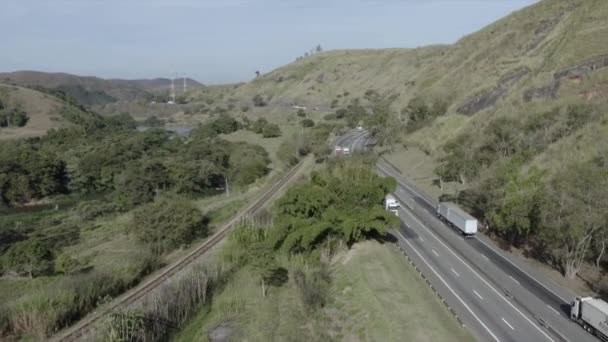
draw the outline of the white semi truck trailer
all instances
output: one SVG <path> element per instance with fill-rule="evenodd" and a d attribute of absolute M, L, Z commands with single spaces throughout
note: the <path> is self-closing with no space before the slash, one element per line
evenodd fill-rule
<path fill-rule="evenodd" d="M 398 216 L 398 211 L 400 207 L 400 203 L 399 202 L 393 195 L 389 194 L 385 196 L 385 210 L 389 211 L 393 213 L 397 216 Z"/>
<path fill-rule="evenodd" d="M 589 332 L 605 340 L 608 339 L 608 303 L 600 299 L 588 297 L 576 297 L 571 304 L 571 309 L 570 316 L 572 320 L 576 322 Z"/>
<path fill-rule="evenodd" d="M 477 219 L 476 219 L 461 209 L 455 204 L 450 202 L 443 202 L 438 204 L 437 209 L 437 216 L 441 219 L 460 230 L 463 235 L 467 236 L 473 236 L 477 231 Z"/>

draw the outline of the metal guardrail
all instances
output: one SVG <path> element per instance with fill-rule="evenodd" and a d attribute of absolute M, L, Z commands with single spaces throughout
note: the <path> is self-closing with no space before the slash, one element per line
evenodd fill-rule
<path fill-rule="evenodd" d="M 409 256 L 401 246 L 397 245 L 397 247 L 405 257 L 406 259 L 415 270 L 427 284 L 431 290 L 432 290 L 448 311 L 458 323 L 463 329 L 465 326 L 464 322 L 460 319 L 452 307 L 448 303 L 431 283 L 421 270 L 417 266 L 415 263 Z"/>

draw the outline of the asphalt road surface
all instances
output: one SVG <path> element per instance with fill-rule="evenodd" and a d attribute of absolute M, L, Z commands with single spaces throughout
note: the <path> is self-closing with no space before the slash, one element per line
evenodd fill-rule
<path fill-rule="evenodd" d="M 401 228 L 395 232 L 398 243 L 453 309 L 473 335 L 480 341 L 558 341 L 582 342 L 599 340 L 569 319 L 569 303 L 576 295 L 537 272 L 517 258 L 501 250 L 491 241 L 480 233 L 468 239 L 436 218 L 436 201 L 418 189 L 394 168 L 381 160 L 377 165 L 379 174 L 394 176 L 398 181 L 398 188 L 394 194 L 403 205 L 399 213 Z M 350 132 L 337 141 L 343 146 L 350 146 L 352 151 L 362 151 L 365 147 L 367 132 Z"/>

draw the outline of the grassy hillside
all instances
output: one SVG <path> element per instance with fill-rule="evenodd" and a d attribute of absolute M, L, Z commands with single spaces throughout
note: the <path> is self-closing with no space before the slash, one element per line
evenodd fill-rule
<path fill-rule="evenodd" d="M 60 114 L 65 105 L 63 101 L 53 96 L 30 89 L 0 84 L 0 100 L 8 107 L 19 107 L 28 115 L 28 120 L 24 127 L 14 127 L 0 128 L 0 139 L 8 139 L 39 136 L 44 135 L 48 129 L 65 127 L 70 124 Z"/>
<path fill-rule="evenodd" d="M 436 298 L 423 280 L 396 250 L 386 248 L 373 240 L 356 245 L 350 250 L 335 258 L 331 266 L 331 275 L 335 280 L 329 289 L 331 301 L 321 310 L 309 313 L 300 298 L 299 290 L 293 279 L 280 288 L 273 288 L 266 298 L 261 296 L 260 287 L 250 280 L 256 276 L 250 269 L 239 270 L 232 279 L 214 298 L 213 303 L 202 309 L 199 313 L 174 340 L 179 341 L 205 341 L 213 337 L 226 336 L 231 340 L 266 341 L 325 341 L 329 340 L 344 341 L 472 341 L 471 337 L 456 321 Z M 296 259 L 284 262 L 290 272 L 294 269 L 310 267 Z"/>
<path fill-rule="evenodd" d="M 265 74 L 248 83 L 207 87 L 194 92 L 190 96 L 191 105 L 200 104 L 208 110 L 219 107 L 237 115 L 267 118 L 284 125 L 294 124 L 291 105 L 307 106 L 309 114 L 318 122 L 326 114 L 346 107 L 356 97 L 373 112 L 374 96 L 384 99 L 392 116 L 399 119 L 403 129 L 397 132 L 409 146 L 417 146 L 437 159 L 444 155 L 443 147 L 458 136 L 469 133 L 468 146 L 477 149 L 486 143 L 486 131 L 502 117 L 524 122 L 533 115 L 574 104 L 588 104 L 603 110 L 608 97 L 608 46 L 602 43 L 608 31 L 608 2 L 599 0 L 545 0 L 516 12 L 449 46 L 432 46 L 413 49 L 349 50 L 318 53 Z M 414 97 L 430 106 L 440 100 L 448 109 L 413 130 L 405 129 L 410 118 L 407 106 Z M 573 145 L 560 138 L 551 142 L 546 150 L 538 153 L 535 164 L 551 168 L 551 160 L 571 154 Z M 577 128 L 583 137 L 601 136 L 603 122 Z M 259 94 L 267 101 L 267 106 L 255 106 L 251 99 Z M 584 149 L 590 148 L 582 141 Z"/>
<path fill-rule="evenodd" d="M 434 195 L 457 200 L 490 227 L 491 231 L 517 245 L 529 248 L 528 253 L 552 264 L 570 277 L 574 277 L 578 268 L 565 261 L 576 253 L 583 253 L 589 261 L 601 264 L 603 256 L 604 230 L 588 230 L 596 224 L 605 228 L 605 222 L 587 222 L 573 232 L 564 220 L 550 221 L 564 213 L 551 205 L 556 193 L 573 202 L 566 204 L 571 208 L 584 208 L 598 214 L 604 212 L 602 193 L 590 193 L 602 183 L 608 161 L 608 46 L 604 43 L 608 34 L 608 2 L 601 0 L 545 0 L 513 13 L 451 45 L 403 49 L 330 51 L 315 54 L 265 74 L 248 83 L 208 87 L 193 92 L 188 99 L 193 110 L 187 119 L 192 121 L 221 112 L 252 118 L 263 117 L 282 126 L 296 128 L 300 123 L 293 105 L 308 107 L 302 115 L 317 122 L 330 121 L 354 126 L 361 120 L 368 126 L 378 127 L 379 149 Z M 591 217 L 576 218 L 581 211 L 575 210 L 566 214 L 574 223 Z M 592 236 L 590 244 L 572 245 L 572 241 L 585 241 L 585 236 Z M 590 196 L 596 196 L 593 202 L 587 203 Z M 568 234 L 576 235 L 568 241 Z"/>

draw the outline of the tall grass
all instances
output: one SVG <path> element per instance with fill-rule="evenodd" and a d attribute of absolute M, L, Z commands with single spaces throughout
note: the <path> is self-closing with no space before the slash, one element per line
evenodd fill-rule
<path fill-rule="evenodd" d="M 230 272 L 229 268 L 216 264 L 209 264 L 205 265 L 196 265 L 182 275 L 146 296 L 143 302 L 135 308 L 119 311 L 111 315 L 93 334 L 93 339 L 132 341 L 166 341 L 174 331 L 186 323 L 200 310 L 200 306 L 209 302 L 214 289 L 222 286 Z"/>
<path fill-rule="evenodd" d="M 113 272 L 93 271 L 64 277 L 41 289 L 19 298 L 15 301 L 3 304 L 0 308 L 0 337 L 13 335 L 20 337 L 28 336 L 42 340 L 73 322 L 81 318 L 100 304 L 105 302 L 137 283 L 141 278 L 158 267 L 158 259 L 150 253 L 142 253 L 120 272 Z"/>

